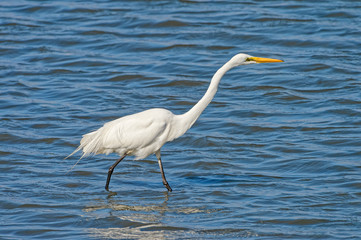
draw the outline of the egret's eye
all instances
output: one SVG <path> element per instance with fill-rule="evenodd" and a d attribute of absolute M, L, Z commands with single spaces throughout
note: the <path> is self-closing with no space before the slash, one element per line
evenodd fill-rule
<path fill-rule="evenodd" d="M 248 58 L 244 61 L 247 62 L 254 61 L 250 58 Z"/>

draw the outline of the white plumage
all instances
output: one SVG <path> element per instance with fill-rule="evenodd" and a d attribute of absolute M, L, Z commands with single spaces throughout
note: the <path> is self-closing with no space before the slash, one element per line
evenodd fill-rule
<path fill-rule="evenodd" d="M 172 191 L 165 177 L 161 160 L 160 151 L 161 147 L 167 142 L 174 140 L 184 134 L 194 123 L 213 98 L 217 90 L 219 82 L 225 73 L 232 68 L 241 65 L 256 63 L 271 62 L 282 62 L 282 60 L 255 57 L 245 54 L 238 54 L 220 68 L 214 75 L 207 91 L 198 103 L 187 112 L 181 115 L 175 115 L 166 109 L 156 108 L 125 116 L 107 123 L 102 127 L 95 131 L 84 135 L 80 142 L 80 146 L 72 153 L 68 157 L 82 149 L 83 155 L 79 160 L 84 157 L 93 154 L 104 154 L 117 153 L 122 157 L 110 167 L 105 188 L 108 190 L 110 180 L 113 170 L 122 159 L 128 155 L 133 155 L 137 159 L 142 159 L 154 153 L 157 157 L 163 179 L 163 183 L 169 191 Z"/>
<path fill-rule="evenodd" d="M 143 159 L 160 149 L 167 141 L 171 141 L 182 134 L 179 130 L 177 122 L 179 121 L 176 116 L 166 109 L 156 108 L 134 114 L 125 116 L 107 123 L 99 129 L 93 132 L 84 135 L 77 150 L 74 153 L 82 148 L 83 152 L 83 157 L 93 154 L 109 154 L 115 152 L 121 156 L 125 154 L 134 156 L 138 159 Z"/>

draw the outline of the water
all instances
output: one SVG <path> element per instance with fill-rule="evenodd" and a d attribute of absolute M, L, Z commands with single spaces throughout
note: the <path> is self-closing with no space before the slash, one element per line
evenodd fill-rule
<path fill-rule="evenodd" d="M 361 219 L 361 110 L 360 54 L 361 38 L 361 5 L 359 1 L 152 1 L 1 1 L 0 8 L 0 109 L 1 124 L 0 239 L 250 239 L 360 239 Z M 155 156 L 137 162 L 129 158 L 116 167 L 110 186 L 111 192 L 104 191 L 107 169 L 117 159 L 117 155 L 97 156 L 84 159 L 69 173 L 65 174 L 81 155 L 64 160 L 77 146 L 82 135 L 98 128 L 106 122 L 128 114 L 154 107 L 165 107 L 178 114 L 187 111 L 204 94 L 213 73 L 238 51 L 258 56 L 284 59 L 286 63 L 243 66 L 228 73 L 222 81 L 216 97 L 191 130 L 182 137 L 164 146 L 162 150 L 165 173 L 174 191 L 168 194 L 163 186 Z"/>

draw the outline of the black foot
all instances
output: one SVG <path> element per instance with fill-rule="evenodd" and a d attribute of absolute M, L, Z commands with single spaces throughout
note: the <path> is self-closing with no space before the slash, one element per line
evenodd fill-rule
<path fill-rule="evenodd" d="M 172 188 L 170 187 L 168 183 L 163 183 L 165 187 L 166 187 L 169 192 L 172 192 Z"/>

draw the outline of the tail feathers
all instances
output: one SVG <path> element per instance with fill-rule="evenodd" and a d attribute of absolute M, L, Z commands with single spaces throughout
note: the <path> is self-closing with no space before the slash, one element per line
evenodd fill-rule
<path fill-rule="evenodd" d="M 84 153 L 78 160 L 66 173 L 67 174 L 77 165 L 84 156 Z M 74 152 L 67 157 L 65 159 L 69 157 L 75 153 L 80 150 L 80 145 Z"/>
<path fill-rule="evenodd" d="M 92 132 L 82 136 L 84 137 L 81 139 L 80 144 L 77 149 L 74 150 L 70 155 L 65 158 L 66 159 L 70 157 L 79 151 L 82 150 L 83 152 L 82 156 L 79 159 L 71 168 L 67 173 L 71 171 L 79 162 L 82 158 L 92 154 L 97 154 L 101 148 L 100 139 L 99 134 L 100 136 L 100 128 L 98 131 Z"/>
<path fill-rule="evenodd" d="M 84 135 L 80 143 L 80 147 L 81 146 L 83 150 L 83 154 L 82 157 L 84 157 L 93 154 L 97 154 L 102 147 L 101 142 L 101 136 L 100 138 L 101 133 L 101 129 L 97 130 L 99 131 L 92 132 L 88 134 Z"/>
<path fill-rule="evenodd" d="M 64 158 L 64 160 L 70 157 L 76 153 L 83 148 L 82 147 L 81 145 L 79 146 L 78 147 L 78 148 L 71 153 L 71 154 Z"/>

